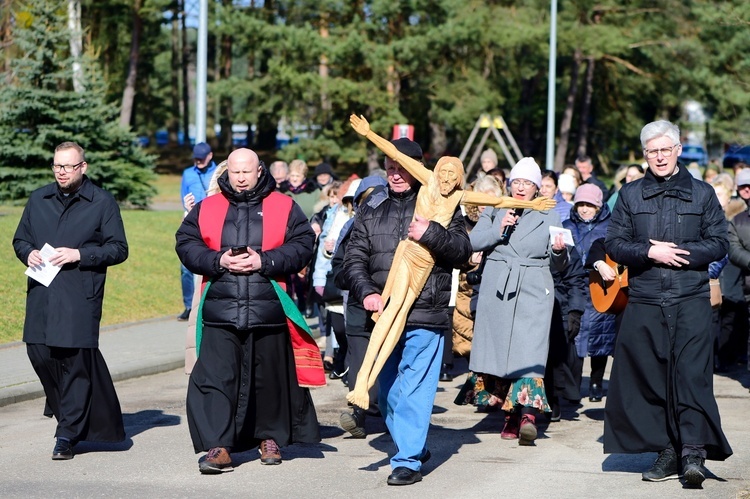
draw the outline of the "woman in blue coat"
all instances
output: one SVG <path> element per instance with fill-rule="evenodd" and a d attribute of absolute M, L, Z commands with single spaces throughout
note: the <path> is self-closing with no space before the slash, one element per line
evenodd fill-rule
<path fill-rule="evenodd" d="M 591 371 L 589 389 L 589 401 L 600 402 L 603 396 L 602 384 L 608 356 L 613 355 L 616 335 L 615 316 L 611 314 L 603 314 L 595 311 L 587 286 L 587 301 L 579 333 L 575 340 L 577 353 L 581 358 L 591 356 Z M 576 192 L 570 218 L 563 222 L 563 226 L 571 230 L 575 244 L 575 249 L 583 262 L 587 261 L 588 254 L 594 241 L 606 236 L 611 213 L 608 206 L 603 202 L 601 189 L 592 184 L 583 184 Z"/>

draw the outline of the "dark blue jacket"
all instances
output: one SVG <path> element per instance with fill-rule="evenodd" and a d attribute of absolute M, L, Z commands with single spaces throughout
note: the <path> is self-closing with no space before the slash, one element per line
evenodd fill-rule
<path fill-rule="evenodd" d="M 589 278 L 587 273 L 586 278 L 586 308 L 583 315 L 579 334 L 576 338 L 576 350 L 580 357 L 590 356 L 613 355 L 616 337 L 615 316 L 611 314 L 602 314 L 594 309 L 589 290 Z M 574 249 L 581 257 L 582 262 L 586 262 L 590 250 L 594 241 L 602 239 L 606 236 L 611 214 L 607 204 L 604 205 L 590 222 L 583 221 L 574 206 L 571 210 L 570 218 L 563 223 L 564 227 L 570 229 L 576 244 Z"/>

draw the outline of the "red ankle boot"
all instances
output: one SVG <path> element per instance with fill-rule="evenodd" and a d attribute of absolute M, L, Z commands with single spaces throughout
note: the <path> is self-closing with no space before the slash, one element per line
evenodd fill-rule
<path fill-rule="evenodd" d="M 509 440 L 513 440 L 519 438 L 519 414 L 516 412 L 512 412 L 510 413 L 506 413 L 505 422 L 504 426 L 501 433 L 501 439 Z"/>
<path fill-rule="evenodd" d="M 537 437 L 537 429 L 535 423 L 535 416 L 530 414 L 525 414 L 521 417 L 519 436 L 519 445 L 532 445 Z"/>

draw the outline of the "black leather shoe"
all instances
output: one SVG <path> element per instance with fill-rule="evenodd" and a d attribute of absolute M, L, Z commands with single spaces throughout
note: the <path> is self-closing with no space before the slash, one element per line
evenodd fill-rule
<path fill-rule="evenodd" d="M 73 458 L 74 456 L 71 443 L 66 440 L 58 438 L 55 446 L 53 450 L 52 457 L 53 460 L 68 460 Z"/>
<path fill-rule="evenodd" d="M 591 384 L 589 392 L 589 402 L 601 402 L 603 397 L 603 391 L 601 385 L 595 384 Z"/>
<path fill-rule="evenodd" d="M 337 379 L 341 379 L 345 377 L 348 372 L 349 368 L 348 367 L 340 373 L 335 370 L 336 369 L 330 371 L 329 375 L 329 379 L 333 380 Z"/>
<path fill-rule="evenodd" d="M 559 402 L 554 401 L 552 402 L 551 403 L 551 408 L 550 421 L 553 422 L 559 422 L 561 419 L 561 408 Z"/>
<path fill-rule="evenodd" d="M 405 467 L 398 467 L 393 470 L 392 474 L 388 477 L 387 482 L 388 485 L 410 485 L 422 480 L 422 476 L 419 471 L 415 471 Z"/>
<path fill-rule="evenodd" d="M 429 449 L 427 449 L 423 455 L 419 458 L 419 461 L 423 464 L 424 464 L 430 460 L 431 456 Z"/>
<path fill-rule="evenodd" d="M 192 309 L 186 308 L 182 313 L 177 316 L 177 320 L 180 321 L 186 321 L 190 318 L 189 317 L 191 310 Z"/>

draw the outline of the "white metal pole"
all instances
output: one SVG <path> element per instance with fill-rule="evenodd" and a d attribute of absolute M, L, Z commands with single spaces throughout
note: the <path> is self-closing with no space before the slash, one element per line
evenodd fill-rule
<path fill-rule="evenodd" d="M 195 139 L 196 143 L 205 142 L 206 138 L 206 112 L 207 104 L 206 91 L 207 69 L 207 32 L 208 0 L 200 0 L 199 19 L 197 42 L 196 81 L 196 99 L 195 112 L 196 134 Z"/>
<path fill-rule="evenodd" d="M 557 11 L 557 0 L 551 0 L 550 35 L 548 87 L 547 128 L 546 163 L 546 169 L 550 170 L 554 169 L 555 122 L 555 94 L 556 72 L 556 33 Z"/>

